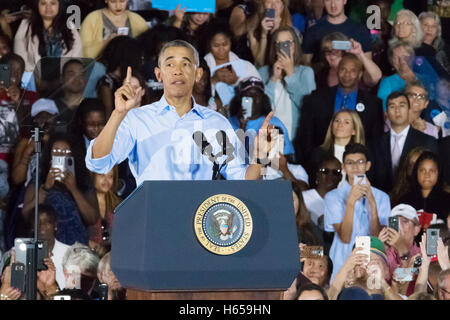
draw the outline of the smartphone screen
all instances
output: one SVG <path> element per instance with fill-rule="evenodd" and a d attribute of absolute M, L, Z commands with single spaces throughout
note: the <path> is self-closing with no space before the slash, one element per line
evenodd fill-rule
<path fill-rule="evenodd" d="M 290 41 L 284 41 L 279 43 L 279 49 L 280 51 L 285 53 L 289 58 L 290 56 Z"/>
<path fill-rule="evenodd" d="M 426 251 L 428 256 L 432 256 L 437 254 L 437 243 L 439 235 L 439 229 L 428 228 L 426 232 Z"/>
<path fill-rule="evenodd" d="M 353 185 L 355 185 L 359 183 L 360 181 L 364 181 L 361 183 L 364 184 L 366 183 L 366 175 L 364 174 L 362 175 L 358 175 L 354 176 L 353 183 Z"/>
<path fill-rule="evenodd" d="M 244 96 L 241 101 L 243 113 L 244 118 L 246 119 L 250 118 L 252 114 L 253 98 Z"/>
<path fill-rule="evenodd" d="M 339 41 L 335 40 L 333 41 L 332 42 L 332 48 L 336 50 L 350 50 L 351 48 L 351 42 L 349 41 Z"/>
<path fill-rule="evenodd" d="M 415 268 L 398 268 L 394 270 L 394 274 L 393 275 L 394 279 L 398 282 L 408 282 L 413 281 L 413 276 L 415 273 Z"/>
<path fill-rule="evenodd" d="M 267 8 L 266 10 L 265 8 L 265 17 L 270 18 L 274 18 L 275 16 L 275 9 L 271 8 Z"/>

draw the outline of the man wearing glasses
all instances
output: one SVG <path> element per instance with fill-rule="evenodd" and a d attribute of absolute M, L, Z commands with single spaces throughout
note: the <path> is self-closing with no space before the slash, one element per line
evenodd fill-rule
<path fill-rule="evenodd" d="M 348 144 L 343 156 L 342 170 L 347 174 L 347 180 L 325 196 L 325 217 L 324 221 L 325 231 L 335 233 L 329 256 L 333 262 L 333 269 L 332 280 L 335 277 L 351 253 L 357 236 L 377 236 L 381 230 L 382 225 L 388 225 L 388 218 L 390 214 L 390 200 L 388 195 L 384 192 L 371 186 L 369 181 L 366 176 L 366 172 L 370 170 L 371 164 L 366 147 L 360 144 Z"/>

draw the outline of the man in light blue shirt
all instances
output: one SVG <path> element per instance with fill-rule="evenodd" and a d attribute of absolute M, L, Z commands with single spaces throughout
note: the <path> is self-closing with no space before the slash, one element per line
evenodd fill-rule
<path fill-rule="evenodd" d="M 324 222 L 325 230 L 329 232 L 335 232 L 333 241 L 329 255 L 333 262 L 333 267 L 332 280 L 334 278 L 352 252 L 353 247 L 357 236 L 377 236 L 381 230 L 381 225 L 388 225 L 388 218 L 390 214 L 390 200 L 387 194 L 371 186 L 365 174 L 370 169 L 371 163 L 368 159 L 368 153 L 367 148 L 360 144 L 350 144 L 346 146 L 343 158 L 342 170 L 347 174 L 348 180 L 335 189 L 326 194 L 325 199 L 325 214 Z"/>
<path fill-rule="evenodd" d="M 136 179 L 136 184 L 140 185 L 144 180 L 207 180 L 211 179 L 213 168 L 211 153 L 217 157 L 219 164 L 228 159 L 227 163 L 220 172 L 227 179 L 244 179 L 251 180 L 260 178 L 262 164 L 245 164 L 245 151 L 227 119 L 218 113 L 196 104 L 192 97 L 192 90 L 195 82 L 201 79 L 203 70 L 199 66 L 198 54 L 194 47 L 183 41 L 177 40 L 168 43 L 162 48 L 155 72 L 157 79 L 164 84 L 164 94 L 160 101 L 138 108 L 137 102 L 143 94 L 143 89 L 131 87 L 131 71 L 129 67 L 126 82 L 115 94 L 115 108 L 103 130 L 96 139 L 92 140 L 87 151 L 86 160 L 87 168 L 94 172 L 104 174 L 110 171 L 114 165 L 128 158 L 131 171 Z M 256 158 L 265 158 L 271 148 L 269 131 L 274 126 L 268 125 L 273 113 L 269 113 L 256 139 L 260 148 L 254 148 Z M 193 136 L 195 132 L 202 132 L 212 147 L 211 151 L 201 146 L 201 141 L 194 141 Z M 225 148 L 216 134 L 222 129 L 230 139 Z M 224 149 L 228 149 L 225 155 L 220 156 Z M 202 155 L 203 149 L 207 151 L 208 155 Z"/>

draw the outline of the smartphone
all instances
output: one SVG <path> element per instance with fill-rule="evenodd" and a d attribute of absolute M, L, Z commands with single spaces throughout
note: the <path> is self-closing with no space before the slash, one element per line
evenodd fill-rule
<path fill-rule="evenodd" d="M 52 156 L 52 168 L 58 169 L 62 171 L 63 172 L 70 172 L 74 175 L 75 174 L 74 163 L 74 158 L 70 156 Z M 54 180 L 61 181 L 61 177 L 58 177 Z"/>
<path fill-rule="evenodd" d="M 399 229 L 399 220 L 398 216 L 391 216 L 393 217 L 389 217 L 388 220 L 389 227 L 397 231 L 398 233 Z"/>
<path fill-rule="evenodd" d="M 242 98 L 241 103 L 243 111 L 243 115 L 245 119 L 246 119 L 250 118 L 252 114 L 253 99 L 254 98 L 245 96 L 243 97 Z"/>
<path fill-rule="evenodd" d="M 11 271 L 11 287 L 18 289 L 23 292 L 25 291 L 25 264 L 18 262 L 12 264 Z"/>
<path fill-rule="evenodd" d="M 349 41 L 341 41 L 335 40 L 333 41 L 332 42 L 332 48 L 336 50 L 350 50 L 351 48 L 351 42 Z"/>
<path fill-rule="evenodd" d="M 275 18 L 275 9 L 271 8 L 266 8 L 265 11 L 265 17 L 268 18 L 273 18 L 271 19 Z"/>
<path fill-rule="evenodd" d="M 356 248 L 360 248 L 363 250 L 359 250 L 358 253 L 361 254 L 366 254 L 367 256 L 367 263 L 365 264 L 368 264 L 370 260 L 370 245 L 371 241 L 369 236 L 357 236 L 355 240 L 355 246 Z"/>
<path fill-rule="evenodd" d="M 364 174 L 360 175 L 356 175 L 353 180 L 353 185 L 354 185 L 358 184 L 361 180 L 362 182 L 362 184 L 366 184 L 366 175 Z"/>
<path fill-rule="evenodd" d="M 55 295 L 53 299 L 54 300 L 71 300 L 71 296 L 69 295 Z"/>
<path fill-rule="evenodd" d="M 48 248 L 47 241 L 38 240 L 38 255 L 37 270 L 40 271 L 44 270 L 48 270 L 48 268 L 44 262 L 44 258 L 48 258 Z"/>
<path fill-rule="evenodd" d="M 108 285 L 104 283 L 100 284 L 99 283 L 98 288 L 99 300 L 108 300 Z"/>
<path fill-rule="evenodd" d="M 118 27 L 117 34 L 119 35 L 123 35 L 128 36 L 129 32 L 129 28 L 127 27 L 120 27 L 119 29 Z"/>
<path fill-rule="evenodd" d="M 439 235 L 439 229 L 429 228 L 426 231 L 426 252 L 428 256 L 432 256 L 437 254 L 437 243 Z"/>
<path fill-rule="evenodd" d="M 33 239 L 29 238 L 15 238 L 14 242 L 15 254 L 15 261 L 19 263 L 23 263 L 25 266 L 27 262 L 27 244 Z"/>
<path fill-rule="evenodd" d="M 419 268 L 421 267 L 422 263 L 422 257 L 418 256 L 417 258 L 416 256 L 413 267 L 418 269 Z"/>
<path fill-rule="evenodd" d="M 398 268 L 394 270 L 393 277 L 395 281 L 400 282 L 408 282 L 413 281 L 413 277 L 415 273 L 416 275 L 416 269 L 418 268 Z"/>
<path fill-rule="evenodd" d="M 10 79 L 11 75 L 9 65 L 5 64 L 0 64 L 0 87 L 3 87 L 8 88 L 10 85 Z"/>
<path fill-rule="evenodd" d="M 284 41 L 279 43 L 279 51 L 281 52 L 285 52 L 288 57 L 290 57 L 290 41 Z"/>
<path fill-rule="evenodd" d="M 307 246 L 305 247 L 304 247 L 301 253 L 301 258 L 319 258 L 323 257 L 323 251 L 324 253 L 323 246 Z"/>

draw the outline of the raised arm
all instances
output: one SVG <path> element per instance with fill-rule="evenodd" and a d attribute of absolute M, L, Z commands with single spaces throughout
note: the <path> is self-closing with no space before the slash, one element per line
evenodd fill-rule
<path fill-rule="evenodd" d="M 130 66 L 128 68 L 126 80 L 124 85 L 115 92 L 115 107 L 107 123 L 96 139 L 92 148 L 92 158 L 95 159 L 101 158 L 111 153 L 115 137 L 120 124 L 125 117 L 129 110 L 138 107 L 137 103 L 144 93 L 144 91 L 140 86 L 136 91 L 131 85 L 132 72 Z"/>

